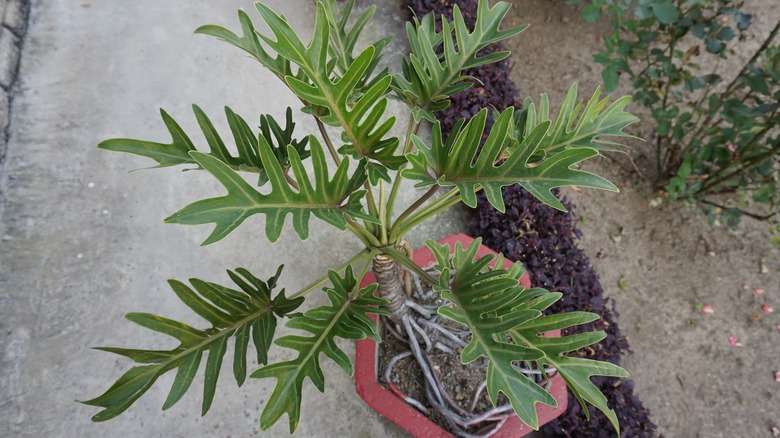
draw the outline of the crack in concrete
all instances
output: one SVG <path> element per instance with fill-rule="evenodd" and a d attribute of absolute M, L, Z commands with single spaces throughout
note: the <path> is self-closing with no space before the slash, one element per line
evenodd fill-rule
<path fill-rule="evenodd" d="M 3 21 L 1 28 L 6 29 L 17 40 L 12 43 L 18 51 L 18 55 L 12 65 L 1 66 L 8 69 L 11 80 L 7 85 L 0 84 L 1 93 L 5 93 L 5 102 L 2 102 L 7 108 L 0 108 L 0 115 L 5 110 L 5 121 L 0 138 L 0 224 L 3 224 L 5 199 L 4 191 L 5 181 L 5 173 L 7 149 L 11 131 L 12 107 L 15 89 L 19 79 L 19 70 L 21 62 L 21 56 L 28 27 L 30 11 L 30 0 L 19 0 L 6 3 L 1 15 Z M 8 54 L 0 54 L 0 56 L 11 56 Z M 16 23 L 8 23 L 12 20 Z"/>

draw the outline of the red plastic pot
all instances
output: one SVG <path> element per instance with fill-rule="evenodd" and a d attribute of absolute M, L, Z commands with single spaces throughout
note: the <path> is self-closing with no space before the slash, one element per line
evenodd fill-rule
<path fill-rule="evenodd" d="M 357 341 L 355 373 L 356 389 L 361 398 L 377 412 L 414 436 L 421 438 L 449 438 L 454 437 L 413 407 L 409 405 L 378 382 L 378 349 L 375 341 L 368 339 Z M 565 383 L 559 375 L 555 375 L 552 379 L 550 392 L 557 402 L 558 406 L 554 408 L 543 404 L 537 404 L 537 413 L 540 426 L 547 423 L 565 412 L 568 398 Z M 534 431 L 515 416 L 511 416 L 493 437 L 498 438 L 522 437 Z M 435 263 L 435 257 L 426 246 L 415 252 L 413 259 L 419 266 L 426 267 Z M 474 239 L 463 234 L 458 234 L 439 240 L 439 243 L 447 244 L 454 249 L 455 243 L 459 241 L 464 248 L 472 243 Z M 374 273 L 368 273 L 361 282 L 361 288 L 375 282 Z M 477 257 L 482 257 L 489 254 L 498 254 L 481 244 Z M 531 287 L 527 271 L 519 281 L 524 287 Z M 510 267 L 513 262 L 506 259 L 504 267 Z M 375 315 L 371 315 L 375 322 Z"/>

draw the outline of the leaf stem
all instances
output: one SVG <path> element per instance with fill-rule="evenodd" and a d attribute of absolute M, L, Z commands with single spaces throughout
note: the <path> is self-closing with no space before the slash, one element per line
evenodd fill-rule
<path fill-rule="evenodd" d="M 340 165 L 341 161 L 339 155 L 335 149 L 329 135 L 326 130 L 325 125 L 321 122 L 320 117 L 314 116 L 320 133 L 328 149 L 330 154 L 334 161 L 337 166 Z"/>
<path fill-rule="evenodd" d="M 299 190 L 299 187 L 296 181 L 290 176 L 288 172 L 284 172 L 284 175 L 287 181 L 290 185 L 292 187 L 297 191 Z"/>
<path fill-rule="evenodd" d="M 367 229 L 348 217 L 345 217 L 347 224 L 347 228 L 355 234 L 367 248 L 372 248 L 381 247 L 382 245 L 378 239 Z"/>
<path fill-rule="evenodd" d="M 379 182 L 379 208 L 380 230 L 379 238 L 382 245 L 388 245 L 388 240 L 387 225 L 388 223 L 386 211 L 387 206 L 385 200 L 385 190 L 384 181 L 380 179 Z"/>
<path fill-rule="evenodd" d="M 349 266 L 364 259 L 370 259 L 374 252 L 370 249 L 366 248 L 336 268 L 334 270 L 340 274 Z M 324 275 L 288 298 L 291 300 L 305 295 L 328 281 L 329 279 L 328 275 Z"/>
<path fill-rule="evenodd" d="M 395 202 L 401 183 L 403 179 L 400 175 L 401 171 L 407 166 L 404 164 L 398 169 L 387 204 L 386 215 L 387 215 L 386 220 L 388 224 L 390 222 Z M 411 140 L 411 135 L 418 133 L 422 125 L 422 121 L 415 123 L 413 114 L 410 114 L 404 141 L 403 155 L 410 152 L 414 143 Z"/>
<path fill-rule="evenodd" d="M 357 282 L 354 289 L 348 294 L 350 300 L 356 299 L 360 290 L 360 283 L 367 272 L 369 268 L 372 264 L 372 259 L 375 252 L 372 251 L 370 256 L 361 269 L 359 275 L 356 277 L 358 281 Z"/>
<path fill-rule="evenodd" d="M 391 232 L 390 241 L 399 241 L 409 230 L 413 228 L 421 222 L 435 215 L 460 202 L 459 190 L 456 188 L 451 190 L 410 217 L 406 219 L 403 223 L 396 221 Z"/>
<path fill-rule="evenodd" d="M 378 210 L 373 194 L 371 186 L 367 180 L 364 184 L 364 187 L 366 191 L 366 201 L 369 214 L 374 217 L 378 217 Z M 367 222 L 367 228 L 373 225 Z"/>
<path fill-rule="evenodd" d="M 438 185 L 434 184 L 430 189 L 415 202 L 404 211 L 398 218 L 393 225 L 391 229 L 391 235 L 393 231 L 397 231 L 401 224 L 416 210 L 420 207 L 432 197 L 434 196 L 440 187 Z"/>

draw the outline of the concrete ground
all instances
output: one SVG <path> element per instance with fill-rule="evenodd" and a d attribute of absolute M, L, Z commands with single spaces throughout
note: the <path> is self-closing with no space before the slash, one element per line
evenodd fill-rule
<path fill-rule="evenodd" d="M 223 189 L 207 173 L 168 169 L 127 172 L 152 165 L 150 160 L 96 149 L 99 141 L 117 136 L 169 141 L 157 110 L 164 107 L 204 147 L 189 105 L 195 102 L 213 117 L 218 129 L 231 139 L 221 113 L 224 104 L 253 121 L 260 112 L 281 116 L 288 105 L 295 107 L 299 132 L 316 132 L 312 120 L 298 111 L 295 99 L 275 78 L 238 50 L 207 36 L 191 34 L 198 25 L 213 23 L 238 29 L 236 9 L 243 7 L 260 23 L 251 1 L 157 0 L 33 0 L 18 80 L 13 95 L 5 157 L 0 164 L 0 370 L 0 430 L 2 435 L 39 437 L 246 436 L 260 434 L 257 420 L 274 381 L 250 379 L 238 389 L 228 366 L 224 366 L 214 405 L 208 415 L 201 419 L 202 371 L 185 398 L 167 412 L 160 410 L 174 375 L 166 375 L 123 416 L 103 424 L 89 421 L 98 409 L 73 402 L 100 394 L 131 365 L 128 359 L 89 349 L 94 346 L 157 347 L 165 345 L 122 317 L 128 311 L 146 311 L 201 324 L 166 286 L 167 279 L 196 277 L 227 284 L 225 269 L 243 266 L 263 277 L 271 276 L 279 262 L 288 265 L 280 285 L 294 292 L 359 249 L 355 240 L 313 218 L 310 239 L 301 243 L 289 224 L 279 244 L 272 247 L 262 236 L 262 219 L 253 218 L 220 243 L 200 248 L 211 226 L 189 227 L 161 224 L 164 217 L 198 198 L 223 194 Z M 403 436 L 401 432 L 368 409 L 354 392 L 352 379 L 323 356 L 327 390 L 322 395 L 307 382 L 298 436 L 335 437 Z M 398 1 L 381 2 L 378 18 L 367 31 L 372 39 L 390 33 L 402 36 L 404 15 Z M 277 0 L 268 3 L 308 37 L 314 18 L 308 0 Z M 438 238 L 464 229 L 459 217 L 451 215 L 426 225 L 411 238 L 418 246 L 424 237 Z M 265 436 L 288 436 L 285 417 Z M 389 51 L 396 58 L 406 47 L 398 37 Z M 290 351 L 273 349 L 272 360 L 288 359 Z M 410 187 L 403 195 L 407 202 L 415 193 Z M 354 354 L 353 344 L 344 342 L 345 351 Z M 322 294 L 314 294 L 316 304 L 324 303 Z"/>

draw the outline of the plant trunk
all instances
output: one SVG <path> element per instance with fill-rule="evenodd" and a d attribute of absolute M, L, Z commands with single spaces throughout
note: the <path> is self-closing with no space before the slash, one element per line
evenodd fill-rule
<path fill-rule="evenodd" d="M 401 274 L 401 265 L 396 261 L 380 254 L 374 257 L 373 262 L 373 271 L 377 280 L 379 296 L 389 301 L 388 309 L 392 314 L 392 321 L 399 322 L 403 316 L 409 313 L 409 309 L 405 302 L 407 298 L 404 289 Z"/>

